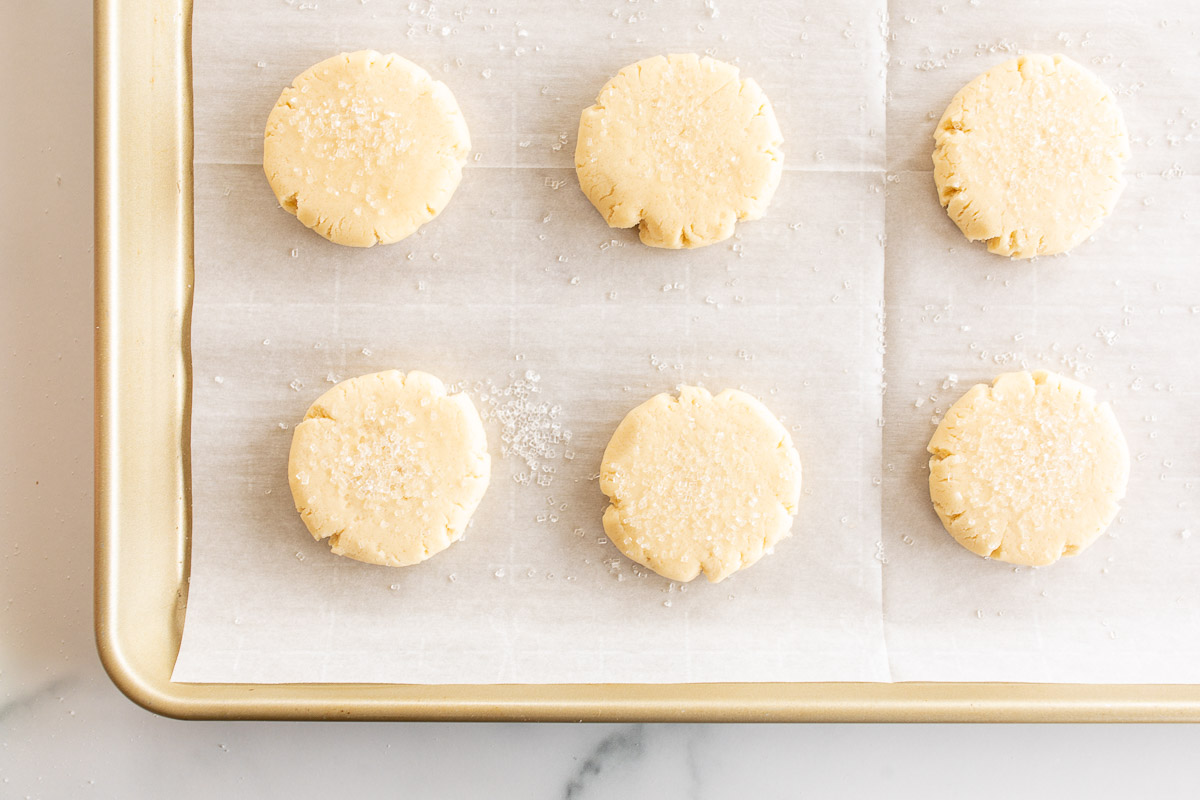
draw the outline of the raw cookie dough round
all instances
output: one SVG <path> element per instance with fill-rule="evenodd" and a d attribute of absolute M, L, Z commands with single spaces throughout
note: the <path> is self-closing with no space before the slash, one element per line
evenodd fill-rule
<path fill-rule="evenodd" d="M 979 555 L 1021 565 L 1046 565 L 1065 555 L 1075 555 L 1089 545 L 1109 526 L 1125 493 L 1129 467 L 1128 449 L 1108 403 L 1097 403 L 1092 389 L 1058 375 L 1042 370 L 999 375 L 991 385 L 976 384 L 949 409 L 930 441 L 930 492 L 934 507 L 947 531 L 964 547 Z"/>
<path fill-rule="evenodd" d="M 444 209 L 459 183 L 470 147 L 469 132 L 452 92 L 420 67 L 396 55 L 383 55 L 374 51 L 361 51 L 328 58 L 305 71 L 282 93 L 267 121 L 264 144 L 264 170 L 279 203 L 308 227 L 335 243 L 361 247 L 392 243 L 405 238 Z"/>
<path fill-rule="evenodd" d="M 611 227 L 625 228 L 638 225 L 642 243 L 667 248 L 692 248 L 716 243 L 733 235 L 736 220 L 762 217 L 780 180 L 782 168 L 782 136 L 769 101 L 754 80 L 740 78 L 738 68 L 710 58 L 691 54 L 654 57 L 623 68 L 600 92 L 596 104 L 586 109 L 581 116 L 575 160 L 581 188 Z"/>
<path fill-rule="evenodd" d="M 956 94 L 937 126 L 933 156 L 934 176 L 941 204 L 969 240 L 986 240 L 990 252 L 1022 259 L 1065 252 L 1086 239 L 1112 210 L 1125 185 L 1120 166 L 1130 155 L 1127 130 L 1113 96 L 1097 77 L 1079 64 L 1062 56 L 1028 55 L 1005 62 L 974 79 Z"/>
<path fill-rule="evenodd" d="M 485 432 L 476 409 L 466 394 L 447 395 L 445 386 L 434 376 L 415 371 L 405 374 L 395 370 L 359 376 L 339 383 L 316 400 L 294 432 L 289 460 L 289 481 L 296 508 L 315 539 L 329 538 L 332 552 L 365 562 L 390 566 L 417 564 L 449 546 L 461 537 L 488 484 L 490 468 Z"/>
<path fill-rule="evenodd" d="M 753 563 L 789 534 L 800 496 L 801 463 L 787 431 L 763 404 L 744 392 L 729 389 L 714 397 L 702 388 L 682 386 L 678 397 L 660 393 L 631 411 L 618 426 L 603 456 L 599 486 L 611 502 L 602 519 L 607 535 L 623 554 L 671 580 L 690 581 L 702 571 L 714 583 Z"/>

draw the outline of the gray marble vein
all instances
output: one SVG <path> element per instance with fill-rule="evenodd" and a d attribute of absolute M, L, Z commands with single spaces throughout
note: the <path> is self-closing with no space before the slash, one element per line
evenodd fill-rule
<path fill-rule="evenodd" d="M 635 725 L 617 731 L 602 740 L 584 760 L 572 776 L 565 789 L 564 796 L 567 800 L 583 797 L 586 790 L 601 773 L 625 762 L 640 758 L 644 751 L 645 725 Z"/>
<path fill-rule="evenodd" d="M 68 675 L 56 678 L 43 685 L 15 695 L 0 703 L 0 723 L 7 723 L 10 719 L 21 712 L 31 710 L 53 696 L 58 696 L 65 692 L 72 686 L 80 682 L 78 677 Z"/>

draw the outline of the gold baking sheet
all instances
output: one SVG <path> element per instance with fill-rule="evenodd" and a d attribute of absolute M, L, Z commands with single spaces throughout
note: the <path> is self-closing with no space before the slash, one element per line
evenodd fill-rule
<path fill-rule="evenodd" d="M 192 278 L 191 203 L 190 3 L 147 0 L 99 0 L 95 6 L 96 30 L 96 635 L 102 661 L 116 684 L 137 703 L 160 713 L 181 718 L 779 721 L 1200 721 L 1200 685 L 902 684 L 470 685 L 444 686 L 339 684 L 270 685 L 170 683 L 170 674 L 179 646 L 187 592 L 189 523 L 188 446 L 190 382 L 188 336 Z"/>

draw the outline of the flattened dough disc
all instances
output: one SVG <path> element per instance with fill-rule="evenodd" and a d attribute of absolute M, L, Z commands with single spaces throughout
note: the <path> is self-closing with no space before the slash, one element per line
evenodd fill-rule
<path fill-rule="evenodd" d="M 948 410 L 930 441 L 930 493 L 936 511 L 947 531 L 964 547 L 977 554 L 1020 565 L 1044 565 L 1084 550 L 1105 530 L 1115 516 L 1125 492 L 1129 468 L 1128 449 L 1115 417 L 1107 403 L 1097 403 L 1092 389 L 1047 371 L 1002 374 L 990 385 L 976 384 Z"/>
<path fill-rule="evenodd" d="M 339 383 L 315 401 L 294 431 L 288 468 L 292 496 L 303 521 L 316 540 L 329 538 L 333 553 L 373 564 L 403 566 L 420 563 L 459 539 L 483 496 L 489 481 L 490 463 L 484 429 L 474 405 L 465 394 L 448 395 L 441 380 L 418 371 L 405 374 L 394 370 L 360 376 Z"/>
<path fill-rule="evenodd" d="M 716 243 L 733 235 L 736 221 L 763 217 L 782 173 L 782 135 L 767 97 L 753 80 L 740 78 L 737 67 L 709 58 L 692 54 L 653 57 L 624 68 L 601 89 L 596 104 L 582 112 L 575 158 L 581 188 L 611 227 L 626 228 L 638 225 L 642 243 L 665 248 L 692 248 Z"/>
<path fill-rule="evenodd" d="M 933 158 L 934 176 L 941 204 L 969 240 L 986 240 L 989 252 L 1019 258 L 1063 253 L 1086 239 L 1112 210 L 1125 185 L 1120 166 L 1130 155 L 1126 127 L 1113 96 L 1096 76 L 1077 63 L 1063 56 L 1028 55 L 1002 63 L 974 79 L 955 95 L 936 128 Z"/>
<path fill-rule="evenodd" d="M 678 397 L 661 393 L 631 411 L 616 429 L 603 456 L 599 486 L 611 502 L 602 519 L 608 538 L 627 556 L 671 580 L 690 581 L 703 571 L 712 583 L 754 563 L 789 533 L 799 500 L 802 464 L 787 432 L 767 408 L 747 393 L 729 389 L 714 397 L 705 389 L 683 386 Z"/>
<path fill-rule="evenodd" d="M 267 122 L 264 143 L 264 170 L 279 203 L 308 227 L 335 243 L 362 247 L 396 242 L 410 235 L 445 208 L 459 183 L 470 147 L 469 132 L 452 92 L 420 67 L 396 55 L 383 55 L 372 50 L 337 55 L 306 70 L 282 93 Z"/>

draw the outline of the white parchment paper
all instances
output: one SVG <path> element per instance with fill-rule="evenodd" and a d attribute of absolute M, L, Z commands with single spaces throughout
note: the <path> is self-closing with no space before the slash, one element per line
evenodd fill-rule
<path fill-rule="evenodd" d="M 1091 3 L 1046 4 L 932 3 L 423 3 L 197 0 L 194 21 L 196 286 L 193 315 L 192 574 L 176 681 L 437 683 L 889 680 L 1200 681 L 1200 536 L 1191 541 L 1200 475 L 1200 373 L 1188 357 L 1200 348 L 1200 282 L 1195 273 L 1197 183 L 1197 12 L 1096 10 Z M 499 387 L 533 386 L 572 439 L 537 465 L 550 485 L 519 484 L 527 462 L 501 455 L 500 427 L 489 421 L 494 481 L 465 540 L 420 566 L 396 571 L 335 557 L 308 535 L 293 509 L 285 471 L 292 426 L 330 382 L 383 368 L 424 369 L 470 392 L 485 415 Z M 938 206 L 927 164 L 933 124 L 959 85 L 1016 51 L 1061 51 L 1092 66 L 1118 93 L 1135 142 L 1129 187 L 1114 218 L 1072 257 L 1013 264 L 966 243 Z M 572 164 L 578 115 L 617 68 L 652 54 L 696 51 L 737 63 L 768 92 L 786 138 L 786 172 L 767 219 L 742 225 L 735 240 L 694 252 L 667 252 L 641 247 L 634 232 L 609 230 L 578 189 Z M 1086 554 L 1048 569 L 1019 571 L 969 555 L 946 536 L 928 504 L 924 451 L 935 416 L 972 383 L 1027 364 L 1078 375 L 1113 402 L 1136 458 L 1123 519 Z M 596 474 L 607 437 L 629 408 L 681 383 L 743 388 L 762 398 L 790 427 L 804 463 L 805 489 L 793 536 L 755 567 L 720 584 L 675 585 L 627 562 L 604 538 Z M 278 208 L 261 171 L 261 133 L 273 101 L 297 73 L 330 54 L 367 47 L 402 53 L 453 89 L 471 129 L 475 155 L 448 210 L 407 241 L 361 252 L 326 243 Z"/>
<path fill-rule="evenodd" d="M 894 5 L 890 25 L 886 295 L 888 308 L 884 448 L 884 614 L 890 672 L 894 680 L 989 680 L 1091 682 L 1200 682 L 1200 542 L 1190 532 L 1200 533 L 1200 374 L 1193 355 L 1200 350 L 1200 281 L 1195 253 L 1200 245 L 1200 136 L 1200 95 L 1194 79 L 1200 66 L 1200 6 L 1169 3 L 966 3 L 947 6 L 935 1 Z M 1133 158 L 1126 168 L 1129 184 L 1114 213 L 1093 238 L 1068 256 L 1023 263 L 999 258 L 965 241 L 938 204 L 928 161 L 933 128 L 956 89 L 988 66 L 1020 52 L 1061 52 L 1095 70 L 1116 94 L 1131 135 Z M 926 446 L 935 420 L 964 390 L 1005 370 L 1049 368 L 1088 383 L 1114 407 L 1132 452 L 1131 478 L 1120 518 L 1091 549 L 1048 568 L 1019 568 L 974 557 L 945 535 L 928 502 Z"/>

